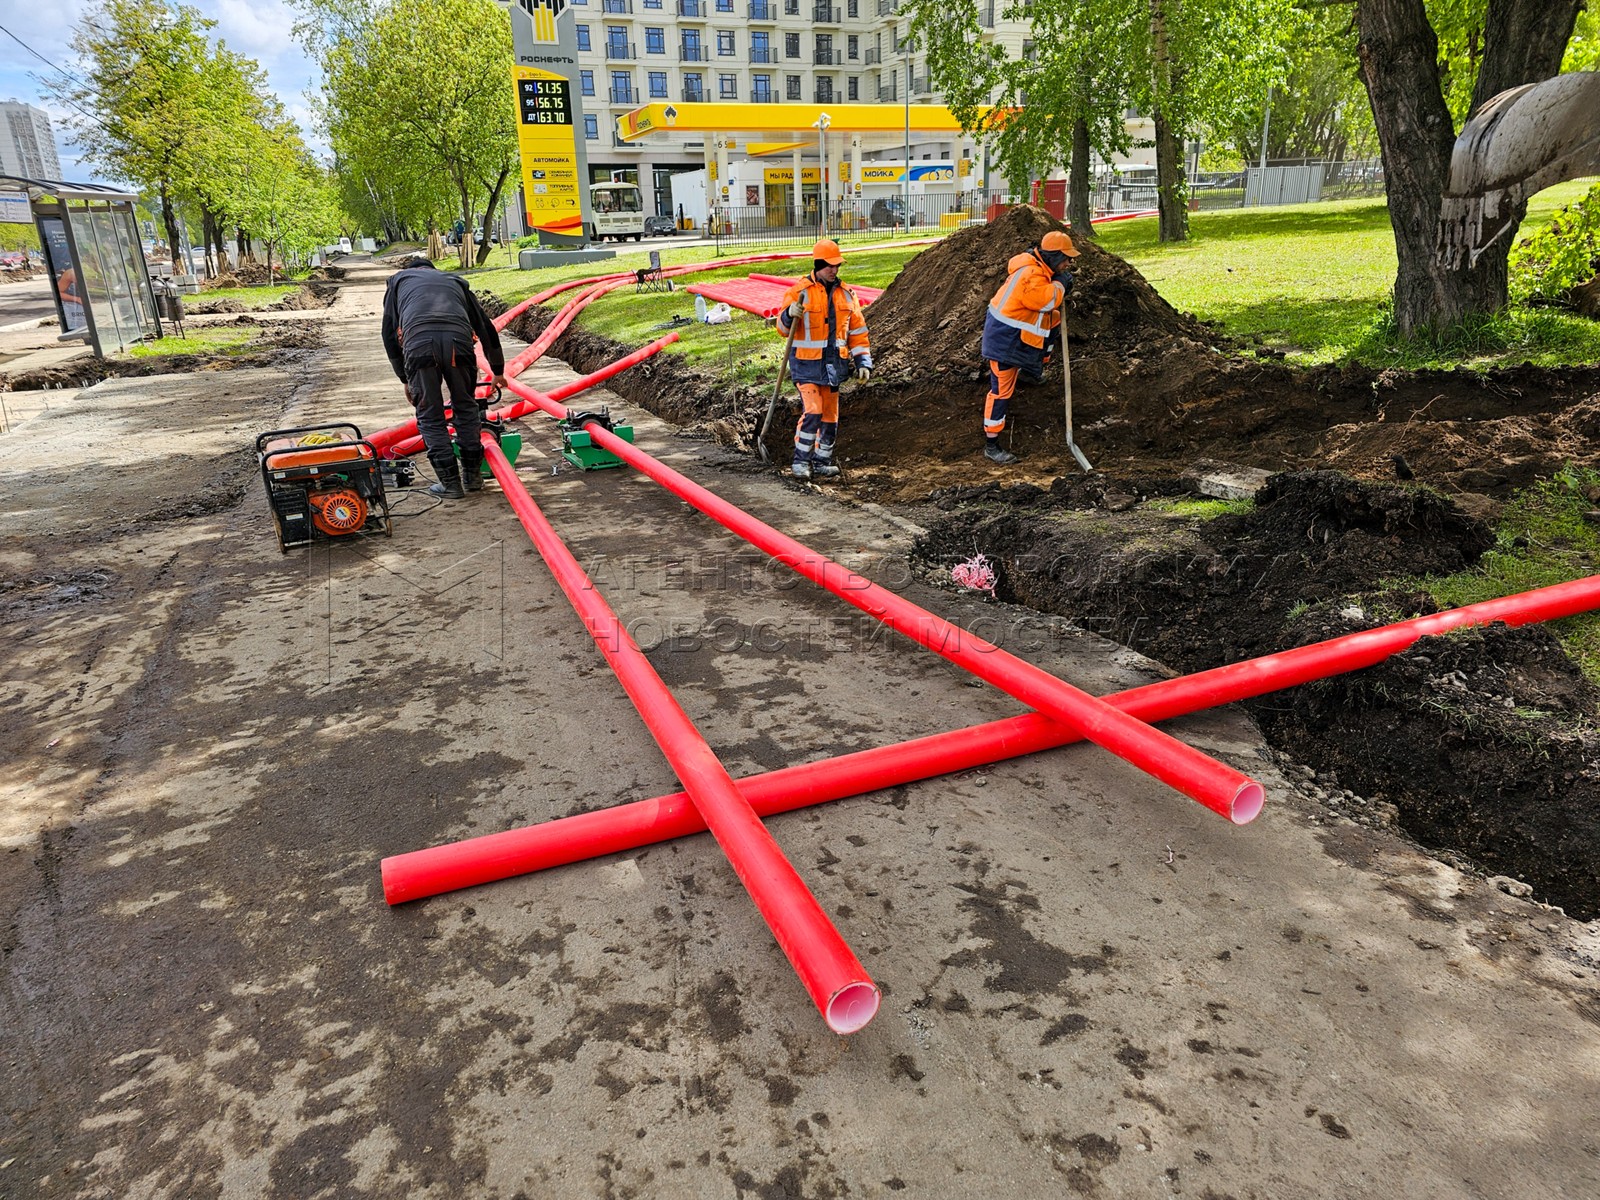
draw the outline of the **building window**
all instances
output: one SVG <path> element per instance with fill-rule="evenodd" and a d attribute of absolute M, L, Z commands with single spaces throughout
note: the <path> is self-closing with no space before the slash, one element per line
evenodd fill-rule
<path fill-rule="evenodd" d="M 800 100 L 802 96 L 802 80 L 800 75 L 786 75 L 786 98 L 790 100 Z"/>
<path fill-rule="evenodd" d="M 663 27 L 646 27 L 645 31 L 646 39 L 646 53 L 651 54 L 665 54 L 665 32 Z"/>
<path fill-rule="evenodd" d="M 625 71 L 613 71 L 611 76 L 610 101 L 620 103 L 633 103 L 636 98 L 632 87 L 631 74 Z"/>
<path fill-rule="evenodd" d="M 682 31 L 681 57 L 683 61 L 704 61 L 705 56 L 701 43 L 701 36 L 698 30 L 687 29 Z"/>
<path fill-rule="evenodd" d="M 719 98 L 726 100 L 737 99 L 737 76 L 733 74 L 719 74 L 718 78 L 719 84 Z"/>
<path fill-rule="evenodd" d="M 849 60 L 854 60 L 858 59 L 859 53 L 859 36 L 851 35 L 847 37 L 847 46 L 846 55 Z"/>
<path fill-rule="evenodd" d="M 754 74 L 752 78 L 752 86 L 751 97 L 753 102 L 770 102 L 773 98 L 772 92 L 771 75 L 767 74 Z"/>
<path fill-rule="evenodd" d="M 593 97 L 595 94 L 594 71 L 585 69 L 580 71 L 581 95 Z"/>
<path fill-rule="evenodd" d="M 628 33 L 627 27 L 617 26 L 606 26 L 606 53 L 608 58 L 627 58 L 632 57 L 629 50 Z"/>
<path fill-rule="evenodd" d="M 650 9 L 660 10 L 662 7 L 662 0 L 643 0 L 643 8 Z"/>
<path fill-rule="evenodd" d="M 851 76 L 847 82 L 847 99 L 851 101 L 855 101 L 859 99 L 859 82 L 857 77 Z"/>
<path fill-rule="evenodd" d="M 668 98 L 668 90 L 667 73 L 663 71 L 650 71 L 648 75 L 649 95 L 653 98 Z"/>
<path fill-rule="evenodd" d="M 734 31 L 717 31 L 716 36 L 717 52 L 719 56 L 734 56 L 736 52 L 736 39 Z"/>
<path fill-rule="evenodd" d="M 800 35 L 796 33 L 786 33 L 784 37 L 785 41 L 785 57 L 792 59 L 800 58 Z"/>
<path fill-rule="evenodd" d="M 590 32 L 589 26 L 585 24 L 580 24 L 576 26 L 577 42 L 577 48 L 581 51 L 587 51 L 591 50 Z"/>
<path fill-rule="evenodd" d="M 753 63 L 770 63 L 774 61 L 770 46 L 770 34 L 765 31 L 754 31 L 750 34 L 751 44 L 750 58 Z"/>
<path fill-rule="evenodd" d="M 721 12 L 730 13 L 734 11 L 734 5 L 733 0 L 716 0 L 716 11 Z"/>
<path fill-rule="evenodd" d="M 847 5 L 847 16 L 851 19 L 857 19 L 859 16 L 859 5 L 858 0 L 848 0 Z"/>
<path fill-rule="evenodd" d="M 699 72 L 694 73 L 686 73 L 684 77 L 684 100 L 692 102 L 701 102 L 704 98 L 703 77 Z"/>
<path fill-rule="evenodd" d="M 589 140 L 598 140 L 599 136 L 597 116 L 591 114 L 584 117 L 585 138 Z"/>

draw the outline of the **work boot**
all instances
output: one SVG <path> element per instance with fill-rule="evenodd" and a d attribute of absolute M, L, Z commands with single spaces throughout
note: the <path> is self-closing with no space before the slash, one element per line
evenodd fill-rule
<path fill-rule="evenodd" d="M 799 480 L 808 481 L 812 479 L 813 471 L 812 465 L 809 461 L 793 462 L 791 469 L 793 477 Z"/>
<path fill-rule="evenodd" d="M 429 487 L 428 491 L 431 496 L 447 499 L 465 498 L 459 465 L 453 457 L 449 460 L 430 460 L 434 468 L 438 481 Z"/>
<path fill-rule="evenodd" d="M 832 478 L 840 475 L 840 468 L 829 460 L 815 460 L 811 465 L 811 475 L 813 479 L 824 478 Z"/>
<path fill-rule="evenodd" d="M 1007 465 L 1017 462 L 1019 457 L 1002 448 L 997 442 L 986 442 L 984 450 L 985 457 L 996 464 Z"/>
<path fill-rule="evenodd" d="M 462 486 L 466 492 L 480 492 L 483 487 L 482 466 L 485 455 L 481 446 L 472 447 L 462 446 L 460 457 L 460 470 Z"/>

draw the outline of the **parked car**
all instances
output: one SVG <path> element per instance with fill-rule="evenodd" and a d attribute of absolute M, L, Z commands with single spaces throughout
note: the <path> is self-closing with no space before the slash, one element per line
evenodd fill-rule
<path fill-rule="evenodd" d="M 671 235 L 676 233 L 676 223 L 673 217 L 662 215 L 652 215 L 646 217 L 644 223 L 644 233 L 648 236 Z"/>
<path fill-rule="evenodd" d="M 906 224 L 904 215 L 905 209 L 904 201 L 898 197 L 885 197 L 874 200 L 869 213 L 869 223 L 874 227 L 902 226 Z M 910 220 L 911 225 L 921 224 L 921 214 L 912 213 Z"/>

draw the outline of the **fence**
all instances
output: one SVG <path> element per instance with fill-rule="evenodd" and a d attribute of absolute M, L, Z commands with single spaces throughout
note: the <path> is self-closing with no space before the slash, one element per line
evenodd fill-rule
<path fill-rule="evenodd" d="M 797 223 L 792 207 L 725 206 L 715 211 L 708 223 L 719 250 L 781 248 L 802 245 L 826 236 L 842 243 L 929 237 L 988 220 L 990 198 L 981 193 L 911 196 L 908 207 L 902 195 L 833 202 L 826 215 L 818 215 L 814 198 L 808 196 Z"/>

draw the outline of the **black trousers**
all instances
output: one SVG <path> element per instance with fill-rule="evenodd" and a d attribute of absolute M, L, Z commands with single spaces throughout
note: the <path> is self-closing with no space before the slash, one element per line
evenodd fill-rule
<path fill-rule="evenodd" d="M 448 331 L 407 333 L 403 346 L 409 393 L 416 410 L 417 426 L 432 461 L 447 461 L 455 458 L 444 412 L 444 389 L 448 388 L 457 443 L 464 447 L 476 448 L 480 445 L 481 413 L 474 394 L 478 371 L 472 342 Z"/>

